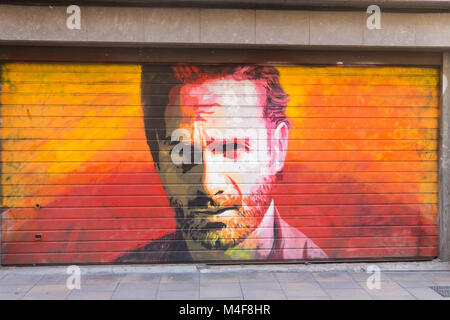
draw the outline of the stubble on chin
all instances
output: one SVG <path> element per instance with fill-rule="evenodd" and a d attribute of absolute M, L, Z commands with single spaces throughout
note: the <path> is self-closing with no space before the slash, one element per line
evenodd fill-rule
<path fill-rule="evenodd" d="M 264 179 L 264 183 L 259 186 L 256 192 L 244 199 L 238 207 L 236 214 L 231 217 L 207 217 L 189 212 L 196 209 L 185 208 L 177 198 L 170 198 L 169 200 L 176 213 L 177 227 L 182 234 L 185 240 L 191 240 L 196 242 L 206 249 L 211 250 L 225 250 L 234 247 L 242 242 L 257 228 L 264 216 L 271 201 L 271 195 L 272 185 L 275 179 L 275 176 Z"/>

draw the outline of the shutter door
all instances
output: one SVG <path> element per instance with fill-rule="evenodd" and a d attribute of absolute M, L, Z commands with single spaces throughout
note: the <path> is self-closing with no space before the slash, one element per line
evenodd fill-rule
<path fill-rule="evenodd" d="M 438 134 L 439 112 L 438 69 L 418 67 L 365 67 L 257 66 L 214 65 L 204 66 L 148 66 L 117 64 L 6 63 L 1 66 L 1 161 L 2 223 L 1 260 L 3 264 L 163 262 L 242 260 L 270 260 L 274 261 L 359 259 L 434 258 L 438 253 Z M 172 142 L 168 139 L 175 128 L 192 135 Z M 289 96 L 285 113 L 290 128 L 283 126 L 283 99 Z M 270 139 L 259 131 L 270 128 Z M 226 133 L 207 130 L 232 128 Z M 259 130 L 256 136 L 246 133 L 253 129 Z M 178 153 L 173 149 L 193 146 Z M 153 162 L 155 155 L 159 158 L 156 168 Z M 259 74 L 261 70 L 267 73 L 265 78 Z"/>

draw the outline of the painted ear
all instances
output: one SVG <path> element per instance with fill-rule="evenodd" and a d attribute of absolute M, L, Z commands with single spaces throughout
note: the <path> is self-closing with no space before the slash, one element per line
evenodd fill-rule
<path fill-rule="evenodd" d="M 289 130 L 288 126 L 286 122 L 281 122 L 276 128 L 273 132 L 272 139 L 273 139 L 274 155 L 274 165 L 275 173 L 280 172 L 283 168 L 287 151 L 288 146 Z"/>

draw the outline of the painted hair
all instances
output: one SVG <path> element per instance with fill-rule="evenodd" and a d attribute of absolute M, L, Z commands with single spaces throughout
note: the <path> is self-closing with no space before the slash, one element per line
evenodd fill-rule
<path fill-rule="evenodd" d="M 266 91 L 266 101 L 264 105 L 264 116 L 273 128 L 277 127 L 281 122 L 289 123 L 286 114 L 286 107 L 289 100 L 289 97 L 282 88 L 280 83 L 278 70 L 272 66 L 251 64 L 247 65 L 208 65 L 178 64 L 173 66 L 165 65 L 142 65 L 141 86 L 141 101 L 143 109 L 145 130 L 148 144 L 155 162 L 159 162 L 158 152 L 157 133 L 160 138 L 166 135 L 164 116 L 166 107 L 169 103 L 169 92 L 174 86 L 188 84 L 201 83 L 210 80 L 230 76 L 236 80 L 247 80 L 254 81 L 263 86 Z"/>

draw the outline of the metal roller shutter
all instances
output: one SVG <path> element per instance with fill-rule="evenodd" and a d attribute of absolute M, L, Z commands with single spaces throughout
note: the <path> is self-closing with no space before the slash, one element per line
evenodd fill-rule
<path fill-rule="evenodd" d="M 257 260 L 288 261 L 310 259 L 338 260 L 351 259 L 434 258 L 438 253 L 438 133 L 439 113 L 438 68 L 398 67 L 215 65 L 153 65 L 38 63 L 6 63 L 1 66 L 1 187 L 3 207 L 1 252 L 2 264 L 150 262 Z M 181 129 L 185 143 L 169 141 L 174 129 Z M 173 148 L 190 146 L 189 137 L 194 147 L 175 154 Z M 159 158 L 156 169 L 153 162 L 155 155 Z"/>

